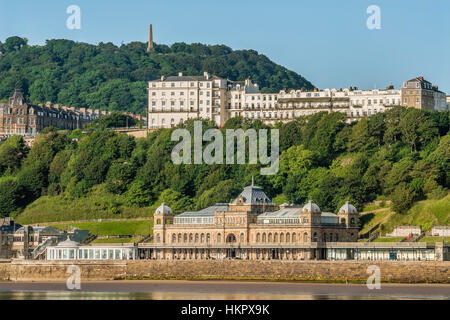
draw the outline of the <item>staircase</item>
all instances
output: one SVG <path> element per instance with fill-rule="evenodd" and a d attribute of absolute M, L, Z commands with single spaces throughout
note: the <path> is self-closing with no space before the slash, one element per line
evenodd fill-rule
<path fill-rule="evenodd" d="M 90 243 L 96 239 L 97 239 L 97 235 L 92 235 L 92 234 L 90 235 L 86 238 L 83 240 L 82 244 L 85 245 L 89 244 Z"/>
<path fill-rule="evenodd" d="M 58 243 L 58 239 L 53 237 L 51 238 L 49 238 L 45 241 L 37 246 L 33 251 L 31 255 L 31 258 L 34 260 L 39 259 L 41 256 L 45 251 L 48 246 L 55 245 Z"/>
<path fill-rule="evenodd" d="M 371 234 L 371 236 L 369 238 L 368 242 L 372 242 L 381 236 L 381 232 L 379 230 L 378 232 Z"/>
<path fill-rule="evenodd" d="M 136 242 L 139 244 L 140 243 L 147 243 L 152 241 L 153 240 L 153 236 L 149 235 Z"/>

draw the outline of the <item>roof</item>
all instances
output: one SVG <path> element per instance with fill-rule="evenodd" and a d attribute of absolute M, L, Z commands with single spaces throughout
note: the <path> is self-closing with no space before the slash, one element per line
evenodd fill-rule
<path fill-rule="evenodd" d="M 306 210 L 312 213 L 320 213 L 321 211 L 318 205 L 313 202 L 315 201 L 310 200 L 303 208 L 304 212 Z"/>
<path fill-rule="evenodd" d="M 233 202 L 233 204 L 237 204 L 239 198 L 242 196 L 245 205 L 246 204 L 272 204 L 272 202 L 267 196 L 264 192 L 261 187 L 255 186 L 254 186 L 252 181 L 252 185 L 245 187 L 243 191 L 241 193 Z"/>
<path fill-rule="evenodd" d="M 70 240 L 70 239 L 68 236 L 67 239 L 65 241 L 58 243 L 57 247 L 77 247 L 81 245 L 77 242 Z"/>
<path fill-rule="evenodd" d="M 302 208 L 300 207 L 288 207 L 272 212 L 266 212 L 262 214 L 259 215 L 258 218 L 279 218 L 298 217 L 302 212 Z"/>
<path fill-rule="evenodd" d="M 173 212 L 171 208 L 169 207 L 163 202 L 155 211 L 155 214 L 168 214 L 173 215 Z"/>
<path fill-rule="evenodd" d="M 222 79 L 222 78 L 215 76 L 209 76 L 208 78 L 203 75 L 201 76 L 186 76 L 182 75 L 184 76 L 171 76 L 165 77 L 164 81 L 209 81 L 217 79 Z M 156 80 L 152 80 L 155 81 L 160 81 L 160 79 Z"/>
<path fill-rule="evenodd" d="M 339 212 L 355 214 L 358 213 L 357 209 L 351 204 L 350 204 L 348 200 L 339 210 Z"/>
<path fill-rule="evenodd" d="M 214 205 L 196 212 L 185 212 L 177 216 L 177 218 L 194 217 L 207 217 L 214 216 L 215 212 L 222 211 L 226 211 L 229 209 L 229 205 L 224 203 L 219 203 Z"/>

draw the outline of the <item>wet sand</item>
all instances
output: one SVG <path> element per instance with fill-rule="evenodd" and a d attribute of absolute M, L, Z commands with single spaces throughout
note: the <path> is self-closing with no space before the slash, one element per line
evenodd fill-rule
<path fill-rule="evenodd" d="M 444 284 L 381 284 L 381 290 L 369 290 L 365 284 L 331 284 L 268 282 L 220 281 L 107 281 L 103 282 L 81 282 L 81 291 L 68 291 L 64 282 L 0 282 L 0 299 L 84 299 L 88 298 L 109 299 L 145 299 L 162 300 L 171 299 L 182 300 L 186 299 L 199 300 L 221 300 L 246 299 L 273 300 L 344 299 L 450 299 L 450 285 Z"/>

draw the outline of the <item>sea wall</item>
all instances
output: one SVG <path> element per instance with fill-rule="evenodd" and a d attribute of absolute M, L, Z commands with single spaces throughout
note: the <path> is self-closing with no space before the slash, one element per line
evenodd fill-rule
<path fill-rule="evenodd" d="M 27 281 L 58 281 L 65 280 L 70 276 L 66 272 L 68 267 L 73 264 L 80 268 L 82 281 L 118 280 L 125 279 L 148 280 L 152 279 L 231 280 L 286 280 L 336 282 L 347 281 L 365 281 L 373 272 L 368 273 L 369 266 L 375 265 L 380 268 L 380 274 L 382 282 L 403 283 L 450 283 L 450 262 L 374 262 L 344 261 L 340 262 L 326 261 L 296 261 L 292 262 L 284 261 L 151 261 L 96 262 L 54 262 L 14 261 L 10 263 L 0 263 L 0 280 Z"/>

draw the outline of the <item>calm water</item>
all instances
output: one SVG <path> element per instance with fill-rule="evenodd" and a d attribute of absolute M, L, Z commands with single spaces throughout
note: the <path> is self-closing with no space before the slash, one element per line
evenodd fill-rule
<path fill-rule="evenodd" d="M 64 283 L 22 283 L 4 282 L 0 283 L 0 300 L 136 300 L 331 300 L 355 300 L 378 299 L 388 300 L 403 299 L 445 299 L 450 300 L 450 285 L 382 285 L 382 290 L 370 290 L 364 285 L 326 284 L 294 283 L 209 281 L 119 281 L 109 282 L 88 282 L 81 285 L 81 291 L 71 291 L 67 290 Z"/>

